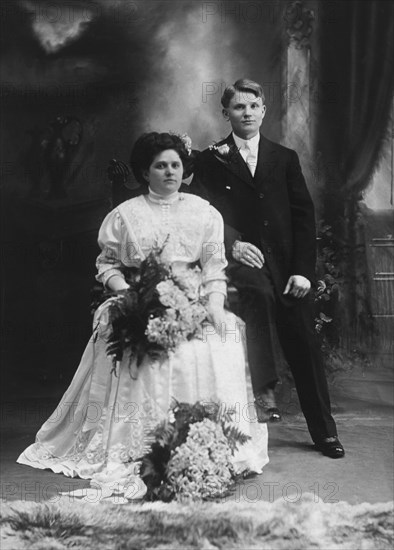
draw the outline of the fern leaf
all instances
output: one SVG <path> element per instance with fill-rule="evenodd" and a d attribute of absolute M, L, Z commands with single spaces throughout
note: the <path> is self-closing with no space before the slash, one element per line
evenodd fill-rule
<path fill-rule="evenodd" d="M 223 432 L 228 441 L 230 447 L 234 452 L 238 447 L 239 445 L 243 445 L 252 438 L 250 436 L 244 433 L 235 426 L 224 423 L 222 425 Z"/>

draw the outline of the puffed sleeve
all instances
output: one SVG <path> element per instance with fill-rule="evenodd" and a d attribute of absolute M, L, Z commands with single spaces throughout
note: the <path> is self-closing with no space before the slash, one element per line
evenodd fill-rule
<path fill-rule="evenodd" d="M 112 276 L 117 275 L 124 278 L 122 270 L 124 266 L 121 261 L 122 235 L 122 219 L 116 208 L 108 214 L 102 223 L 99 232 L 98 239 L 98 243 L 102 251 L 97 258 L 96 263 L 97 272 L 96 279 L 106 287 L 108 281 Z"/>
<path fill-rule="evenodd" d="M 205 226 L 201 260 L 202 272 L 203 294 L 207 295 L 213 292 L 219 292 L 227 296 L 227 287 L 225 271 L 227 264 L 225 255 L 224 238 L 223 219 L 220 213 L 213 207 L 209 205 L 207 219 Z"/>

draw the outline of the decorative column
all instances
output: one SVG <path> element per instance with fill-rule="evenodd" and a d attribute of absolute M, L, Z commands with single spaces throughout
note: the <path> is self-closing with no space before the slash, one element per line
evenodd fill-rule
<path fill-rule="evenodd" d="M 307 182 L 311 182 L 313 174 L 313 149 L 311 125 L 311 105 L 310 101 L 311 79 L 311 46 L 310 39 L 312 32 L 312 22 L 315 18 L 312 10 L 306 8 L 301 0 L 296 0 L 287 5 L 284 12 L 284 17 L 287 39 L 287 47 L 284 52 L 283 67 L 283 85 L 282 144 L 297 151 Z"/>

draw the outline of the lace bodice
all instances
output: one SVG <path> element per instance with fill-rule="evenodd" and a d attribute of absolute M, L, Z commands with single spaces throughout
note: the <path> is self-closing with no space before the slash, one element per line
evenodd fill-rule
<path fill-rule="evenodd" d="M 143 195 L 124 202 L 107 215 L 100 228 L 98 242 L 102 251 L 96 262 L 98 271 L 97 280 L 106 284 L 111 276 L 116 275 L 123 276 L 124 267 L 138 266 L 154 247 L 164 247 L 162 258 L 173 264 L 191 264 L 198 261 L 201 265 L 203 288 L 205 294 L 216 291 L 226 294 L 226 279 L 224 270 L 227 265 L 223 242 L 223 221 L 220 213 L 206 201 L 194 195 L 179 193 L 172 201 L 150 200 L 149 196 Z"/>

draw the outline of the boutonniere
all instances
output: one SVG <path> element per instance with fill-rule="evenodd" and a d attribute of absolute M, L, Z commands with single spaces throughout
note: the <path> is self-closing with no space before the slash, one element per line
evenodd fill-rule
<path fill-rule="evenodd" d="M 227 164 L 231 162 L 234 158 L 238 151 L 238 148 L 234 145 L 225 143 L 221 145 L 213 144 L 209 148 L 213 153 L 216 158 L 222 163 Z"/>

